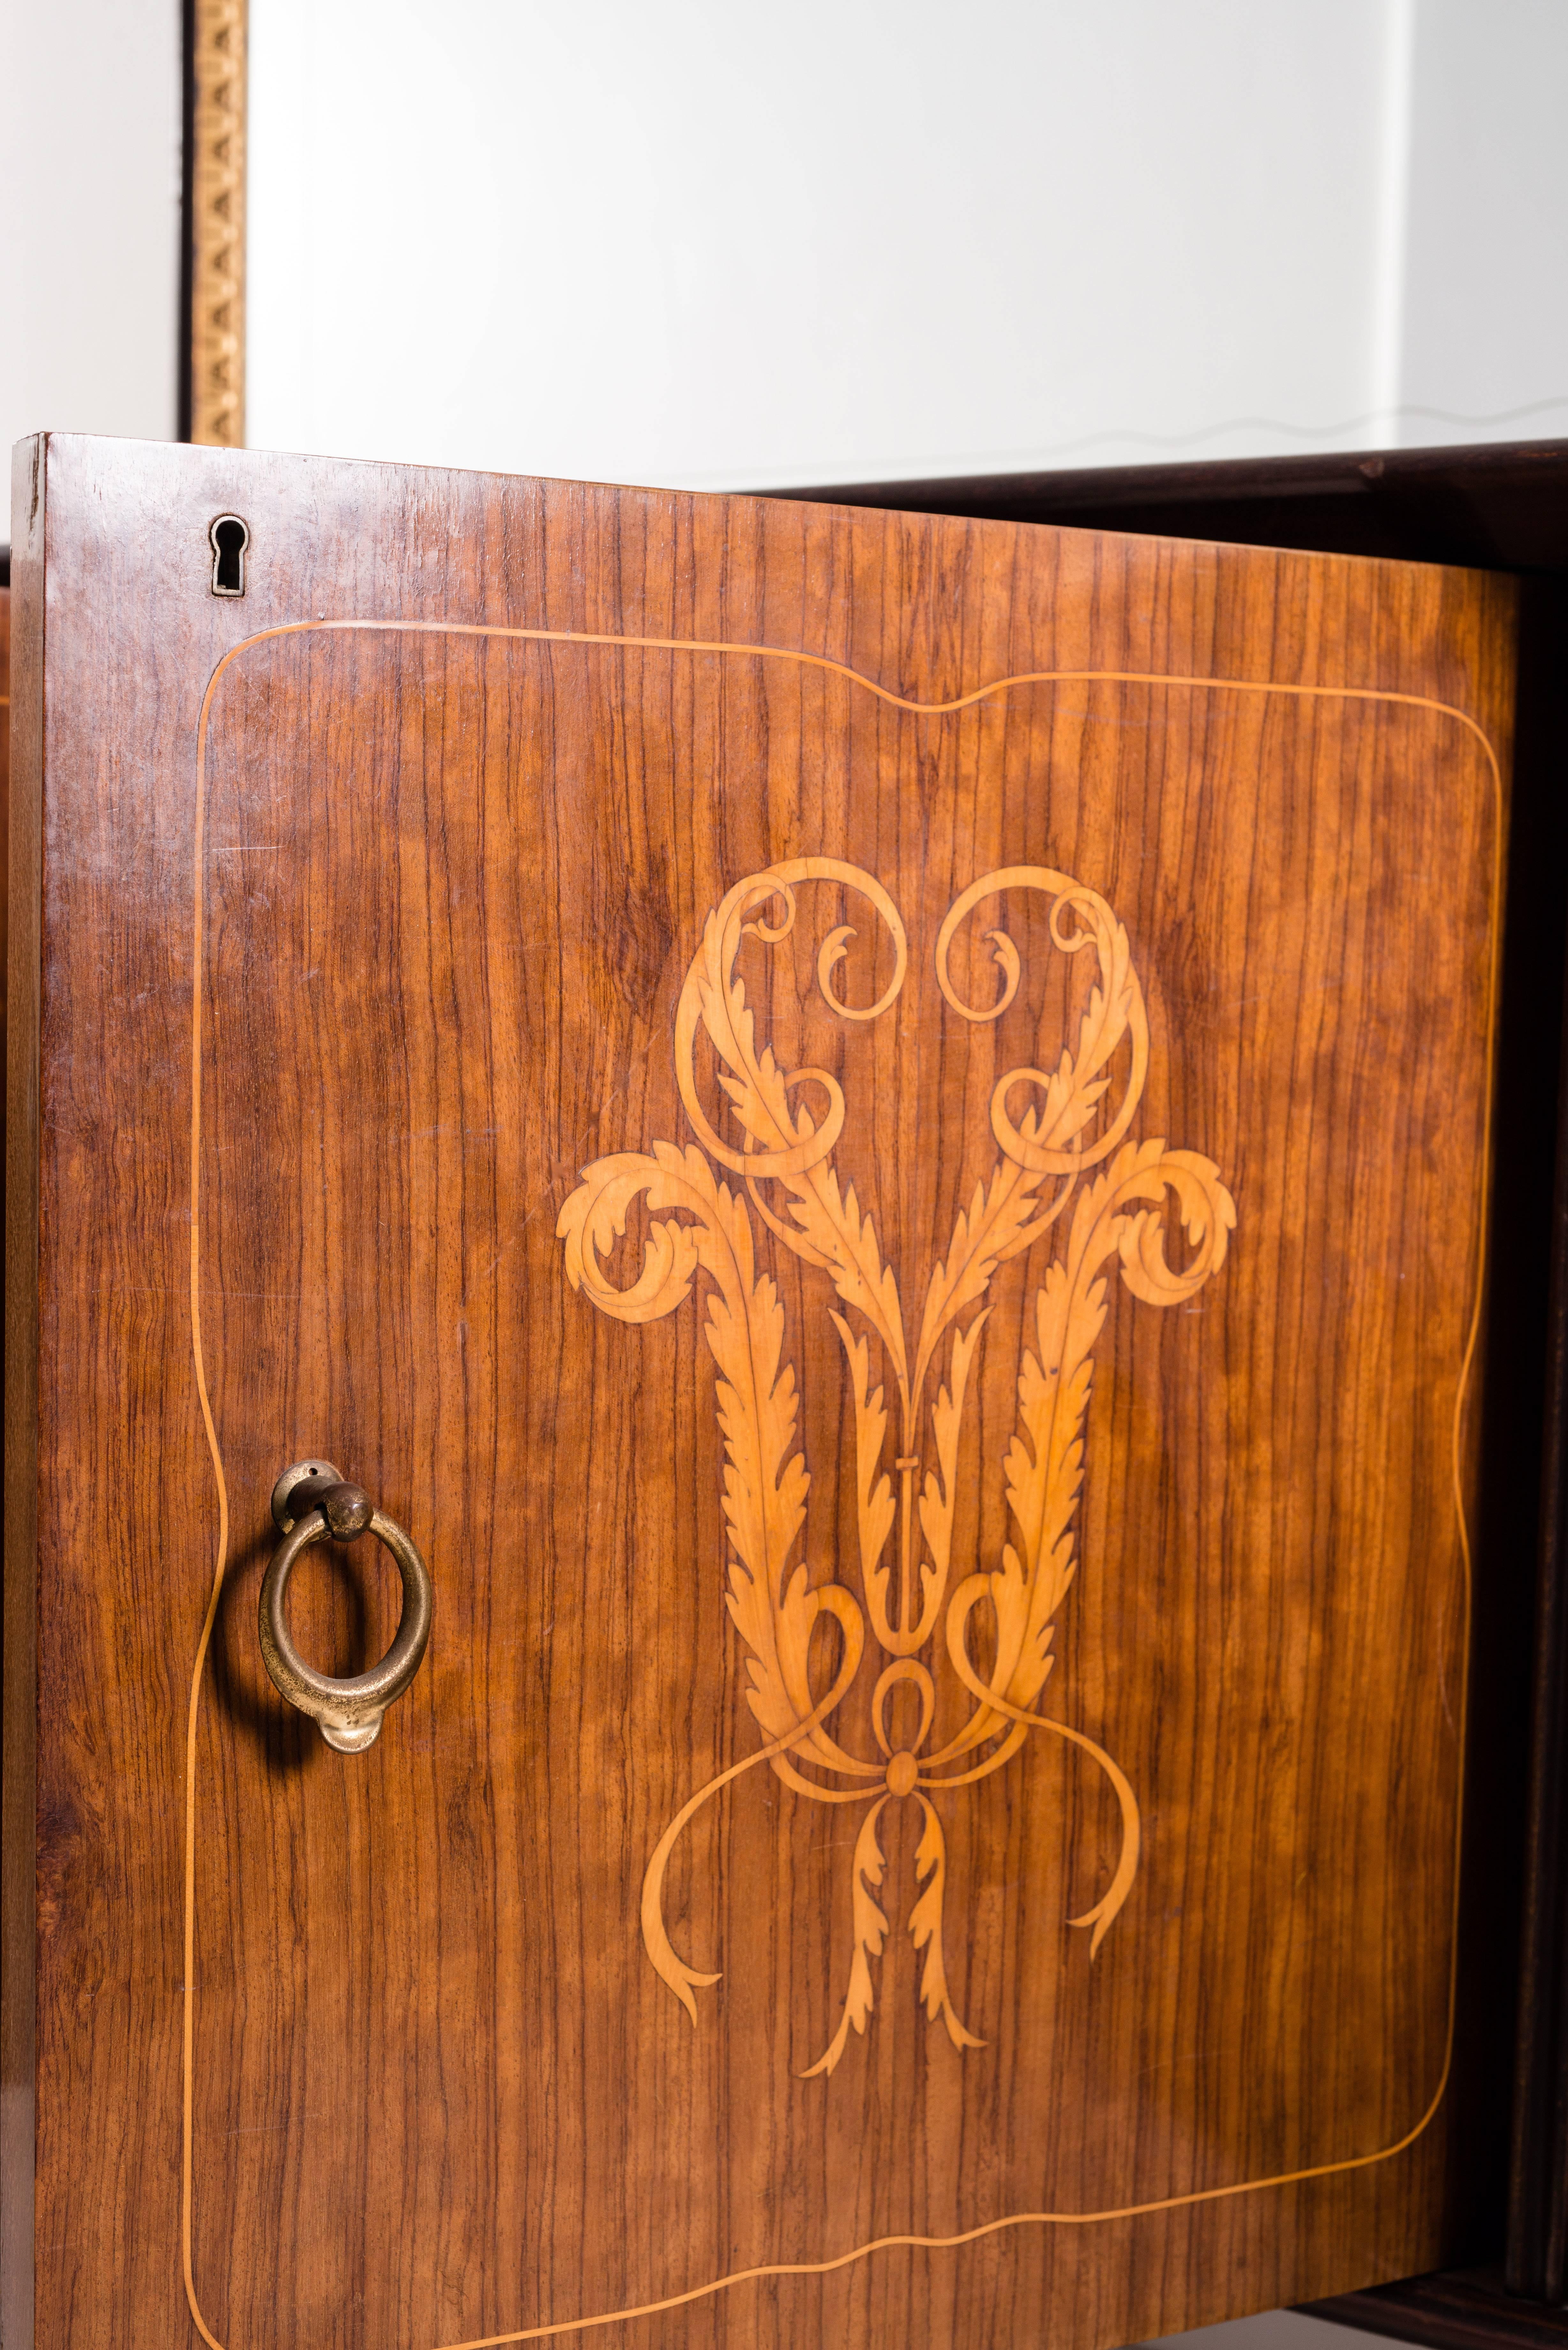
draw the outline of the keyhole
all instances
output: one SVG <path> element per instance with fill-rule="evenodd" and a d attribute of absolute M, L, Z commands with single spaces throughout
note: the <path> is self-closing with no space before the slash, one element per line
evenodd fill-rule
<path fill-rule="evenodd" d="M 222 515 L 212 523 L 209 535 L 214 553 L 212 590 L 214 596 L 239 597 L 244 595 L 244 556 L 251 538 L 247 524 L 236 515 Z"/>

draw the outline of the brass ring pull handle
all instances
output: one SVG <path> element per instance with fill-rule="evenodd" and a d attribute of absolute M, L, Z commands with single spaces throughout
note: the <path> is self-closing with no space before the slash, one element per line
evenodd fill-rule
<path fill-rule="evenodd" d="M 431 1629 L 433 1588 L 423 1558 L 408 1533 L 377 1508 L 330 1463 L 320 1461 L 296 1464 L 283 1473 L 274 1490 L 271 1513 L 284 1537 L 272 1555 L 260 1592 L 259 1633 L 263 1657 L 273 1682 L 290 1703 L 315 1720 L 327 1745 L 344 1753 L 361 1752 L 376 1741 L 386 1709 L 408 1688 L 422 1659 Z M 352 1542 L 368 1530 L 388 1548 L 399 1567 L 403 1591 L 402 1615 L 393 1644 L 378 1665 L 359 1676 L 334 1679 L 306 1665 L 292 1643 L 286 1621 L 286 1589 L 295 1564 L 308 1547 L 328 1538 Z"/>

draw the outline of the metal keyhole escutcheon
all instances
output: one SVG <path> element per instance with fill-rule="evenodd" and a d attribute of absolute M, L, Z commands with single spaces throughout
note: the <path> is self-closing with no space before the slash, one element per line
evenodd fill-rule
<path fill-rule="evenodd" d="M 273 1554 L 260 1591 L 259 1640 L 268 1673 L 284 1698 L 316 1721 L 327 1744 L 344 1753 L 360 1752 L 375 1742 L 387 1708 L 409 1687 L 423 1657 L 431 1627 L 433 1589 L 423 1560 L 410 1534 L 374 1506 L 367 1494 L 326 1461 L 294 1463 L 278 1479 L 272 1494 L 272 1515 L 283 1537 Z M 403 1598 L 398 1634 L 379 1663 L 358 1677 L 333 1678 L 316 1671 L 300 1657 L 290 1637 L 286 1617 L 286 1585 L 298 1558 L 313 1544 L 330 1539 L 350 1542 L 368 1531 L 389 1550 L 401 1576 Z"/>

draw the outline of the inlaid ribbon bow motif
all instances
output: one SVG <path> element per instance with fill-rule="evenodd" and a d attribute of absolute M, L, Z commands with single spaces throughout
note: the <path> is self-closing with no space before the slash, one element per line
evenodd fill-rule
<path fill-rule="evenodd" d="M 1125 928 L 1096 891 L 1044 866 L 1006 867 L 981 877 L 948 910 L 935 944 L 936 977 L 948 1005 L 971 1024 L 996 1021 L 1018 993 L 1021 957 L 1005 930 L 986 932 L 1002 981 L 994 1001 L 978 1008 L 958 994 L 948 968 L 954 934 L 981 901 L 1020 889 L 1046 895 L 1053 946 L 1097 966 L 1076 1037 L 1052 1071 L 1023 1065 L 1005 1073 L 990 1096 L 990 1123 L 1001 1155 L 957 1220 L 946 1256 L 932 1271 L 912 1352 L 894 1273 L 882 1263 L 872 1220 L 834 1170 L 847 1110 L 839 1082 L 826 1069 L 782 1069 L 757 1028 L 734 963 L 745 935 L 776 945 L 793 931 L 798 886 L 826 881 L 867 899 L 893 941 L 894 973 L 879 1000 L 859 1009 L 834 991 L 853 929 L 830 931 L 817 955 L 817 986 L 839 1018 L 872 1023 L 889 1010 L 904 984 L 909 951 L 898 908 L 875 877 L 843 861 L 817 856 L 781 862 L 738 883 L 710 916 L 679 1000 L 675 1035 L 677 1084 L 696 1143 L 606 1156 L 589 1166 L 558 1218 L 569 1281 L 604 1312 L 632 1324 L 670 1314 L 703 1275 L 725 1464 L 729 1612 L 750 1654 L 748 1700 L 764 1742 L 691 1796 L 661 1835 L 645 1876 L 640 1918 L 649 1959 L 696 2021 L 695 1990 L 717 1982 L 677 1956 L 663 1922 L 663 1877 L 673 1845 L 696 1812 L 735 1775 L 764 1761 L 794 1793 L 820 1804 L 867 1804 L 851 1865 L 853 1957 L 838 2028 L 809 2074 L 830 2074 L 873 2008 L 873 1972 L 889 1926 L 877 1898 L 887 1867 L 877 1826 L 889 1802 L 914 1800 L 922 1814 L 909 1931 L 923 1960 L 919 1998 L 959 2049 L 979 2045 L 950 2000 L 941 1939 L 947 1855 L 939 1804 L 946 1791 L 1000 1772 L 1035 1730 L 1071 1742 L 1104 1772 L 1121 1806 L 1121 1854 L 1109 1887 L 1074 1926 L 1092 1929 L 1092 1956 L 1128 1896 L 1138 1863 L 1140 1814 L 1127 1777 L 1092 1737 L 1035 1710 L 1051 1668 L 1054 1618 L 1075 1572 L 1074 1520 L 1083 1479 L 1085 1423 L 1112 1260 L 1136 1297 L 1165 1307 L 1190 1298 L 1222 1263 L 1236 1210 L 1213 1162 L 1193 1152 L 1127 1138 L 1147 1074 L 1148 1022 Z M 842 1310 L 831 1309 L 855 1405 L 860 1600 L 838 1579 L 810 1585 L 799 1551 L 810 1482 L 797 1439 L 797 1393 L 775 1282 L 757 1259 L 757 1224 L 831 1283 Z M 1013 1538 L 996 1563 L 950 1583 L 959 1448 L 965 1397 L 996 1268 L 1064 1223 L 1066 1241 L 1034 1297 L 1035 1342 L 1017 1371 L 1018 1425 L 1002 1467 Z M 863 1667 L 867 1622 L 884 1662 L 871 1699 L 877 1755 L 850 1752 L 828 1727 Z M 931 1748 L 938 1638 L 973 1709 L 958 1734 Z M 639 1277 L 620 1289 L 602 1268 L 639 1193 L 651 1217 Z M 723 1139 L 698 1096 L 698 1035 L 708 1036 L 738 1139 Z M 813 1627 L 826 1615 L 837 1626 L 837 1666 L 826 1695 L 814 1700 L 806 1664 Z M 914 1690 L 920 1723 L 911 1744 L 893 1745 L 889 1700 L 902 1683 Z M 971 1656 L 971 1619 L 992 1610 L 995 1659 L 984 1678 Z M 1167 1200 L 1177 1207 L 1191 1256 L 1173 1272 L 1163 1246 Z M 928 1435 L 936 1458 L 916 1495 L 925 1398 L 934 1377 Z M 1126 1039 L 1131 1050 L 1119 1104 L 1110 1104 L 1111 1062 Z M 888 1420 L 897 1409 L 899 1449 L 888 1471 Z M 1010 1105 L 1025 1087 L 1033 1097 L 1015 1123 Z"/>

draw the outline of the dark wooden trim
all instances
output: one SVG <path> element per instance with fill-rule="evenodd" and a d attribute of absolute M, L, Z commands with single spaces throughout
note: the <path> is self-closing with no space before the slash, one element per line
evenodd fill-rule
<path fill-rule="evenodd" d="M 908 511 L 989 517 L 1459 564 L 1522 572 L 1568 569 L 1568 442 L 1558 441 L 966 477 L 771 491 L 767 494 Z"/>
<path fill-rule="evenodd" d="M 1564 1994 L 1568 1952 L 1568 1095 L 1561 1094 L 1541 1507 L 1542 1567 L 1538 1589 L 1525 1898 L 1520 1978 L 1519 2021 L 1506 2274 L 1511 2290 L 1559 2304 L 1568 2298 L 1568 2001 Z"/>
<path fill-rule="evenodd" d="M 34 2272 L 36 1587 L 38 1107 L 44 654 L 44 436 L 18 445 L 14 460 L 13 515 L 19 531 L 13 608 L 9 874 L 9 938 L 5 1202 L 4 1726 L 0 1754 L 0 2334 L 8 2350 L 27 2350 L 33 2340 Z"/>
<path fill-rule="evenodd" d="M 177 439 L 182 443 L 191 442 L 194 391 L 194 346 L 196 17 L 195 0 L 181 0 L 182 62 L 181 235 L 177 330 Z"/>
<path fill-rule="evenodd" d="M 1568 2344 L 1568 2312 L 1508 2295 L 1500 2271 L 1495 2268 L 1436 2274 L 1301 2305 L 1303 2314 L 1440 2350 L 1563 2350 Z"/>

